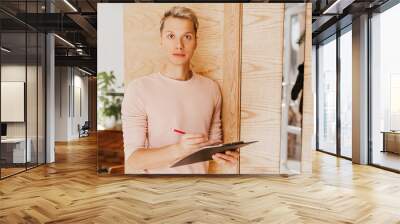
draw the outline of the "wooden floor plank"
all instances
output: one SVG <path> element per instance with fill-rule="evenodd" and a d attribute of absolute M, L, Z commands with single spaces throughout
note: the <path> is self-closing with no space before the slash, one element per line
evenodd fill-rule
<path fill-rule="evenodd" d="M 96 140 L 93 136 L 65 144 L 56 144 L 56 163 L 42 166 L 0 181 L 0 223 L 400 223 L 400 182 L 400 175 L 368 166 L 355 165 L 348 161 L 317 152 L 313 164 L 313 174 L 286 177 L 278 176 L 204 177 L 200 176 L 186 177 L 143 177 L 121 176 L 106 177 L 96 175 Z"/>

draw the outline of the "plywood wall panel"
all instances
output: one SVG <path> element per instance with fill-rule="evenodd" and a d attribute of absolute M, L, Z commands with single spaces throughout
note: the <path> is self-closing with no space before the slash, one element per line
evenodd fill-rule
<path fill-rule="evenodd" d="M 314 129 L 314 107 L 313 92 L 312 67 L 312 62 L 311 58 L 312 52 L 312 31 L 311 33 L 312 25 L 312 10 L 312 3 L 307 3 L 306 16 L 306 25 L 305 48 L 305 61 L 304 76 L 303 103 L 302 144 L 302 154 L 301 158 L 302 162 L 301 164 L 302 168 L 301 173 L 312 173 L 312 162 L 314 147 L 313 143 Z"/>
<path fill-rule="evenodd" d="M 241 100 L 241 122 L 240 139 L 246 141 L 256 140 L 260 141 L 241 150 L 240 169 L 240 174 L 279 174 L 280 131 L 281 111 L 281 101 L 283 45 L 284 4 L 243 4 L 242 63 Z"/>
<path fill-rule="evenodd" d="M 222 91 L 223 103 L 222 108 L 223 140 L 225 142 L 230 142 L 239 141 L 240 137 L 240 92 L 241 70 L 241 26 L 242 4 L 224 4 L 224 22 L 223 45 L 223 80 Z M 233 167 L 220 165 L 215 163 L 210 163 L 210 173 L 227 174 L 239 174 L 239 164 Z"/>

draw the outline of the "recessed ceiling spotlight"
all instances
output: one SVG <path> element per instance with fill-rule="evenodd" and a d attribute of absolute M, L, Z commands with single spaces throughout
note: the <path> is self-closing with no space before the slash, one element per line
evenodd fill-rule
<path fill-rule="evenodd" d="M 64 4 L 65 2 L 73 11 L 78 12 L 78 10 L 69 2 L 67 1 L 69 0 L 64 0 Z"/>
<path fill-rule="evenodd" d="M 8 53 L 9 53 L 11 52 L 12 51 L 4 47 L 1 47 L 1 51 Z"/>
<path fill-rule="evenodd" d="M 60 36 L 56 34 L 53 35 L 68 45 L 74 48 L 75 48 L 75 45 L 74 45 L 70 42 Z"/>
<path fill-rule="evenodd" d="M 93 75 L 91 73 L 83 69 L 78 67 L 78 71 L 79 70 L 85 74 L 89 75 Z"/>

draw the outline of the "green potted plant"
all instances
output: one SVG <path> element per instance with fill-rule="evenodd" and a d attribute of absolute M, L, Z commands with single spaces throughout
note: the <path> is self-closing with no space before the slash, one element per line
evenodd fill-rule
<path fill-rule="evenodd" d="M 100 125 L 107 129 L 113 129 L 118 128 L 117 126 L 121 124 L 121 106 L 123 97 L 123 93 L 116 92 L 115 88 L 115 84 L 116 78 L 112 70 L 109 73 L 105 72 L 101 72 L 97 74 L 98 94 L 98 107 L 99 121 Z"/>

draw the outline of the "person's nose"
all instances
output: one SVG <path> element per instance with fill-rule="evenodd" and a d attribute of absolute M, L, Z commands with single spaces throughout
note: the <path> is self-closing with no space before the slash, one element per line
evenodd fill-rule
<path fill-rule="evenodd" d="M 181 39 L 178 39 L 176 45 L 176 49 L 179 50 L 183 50 L 183 44 Z"/>

